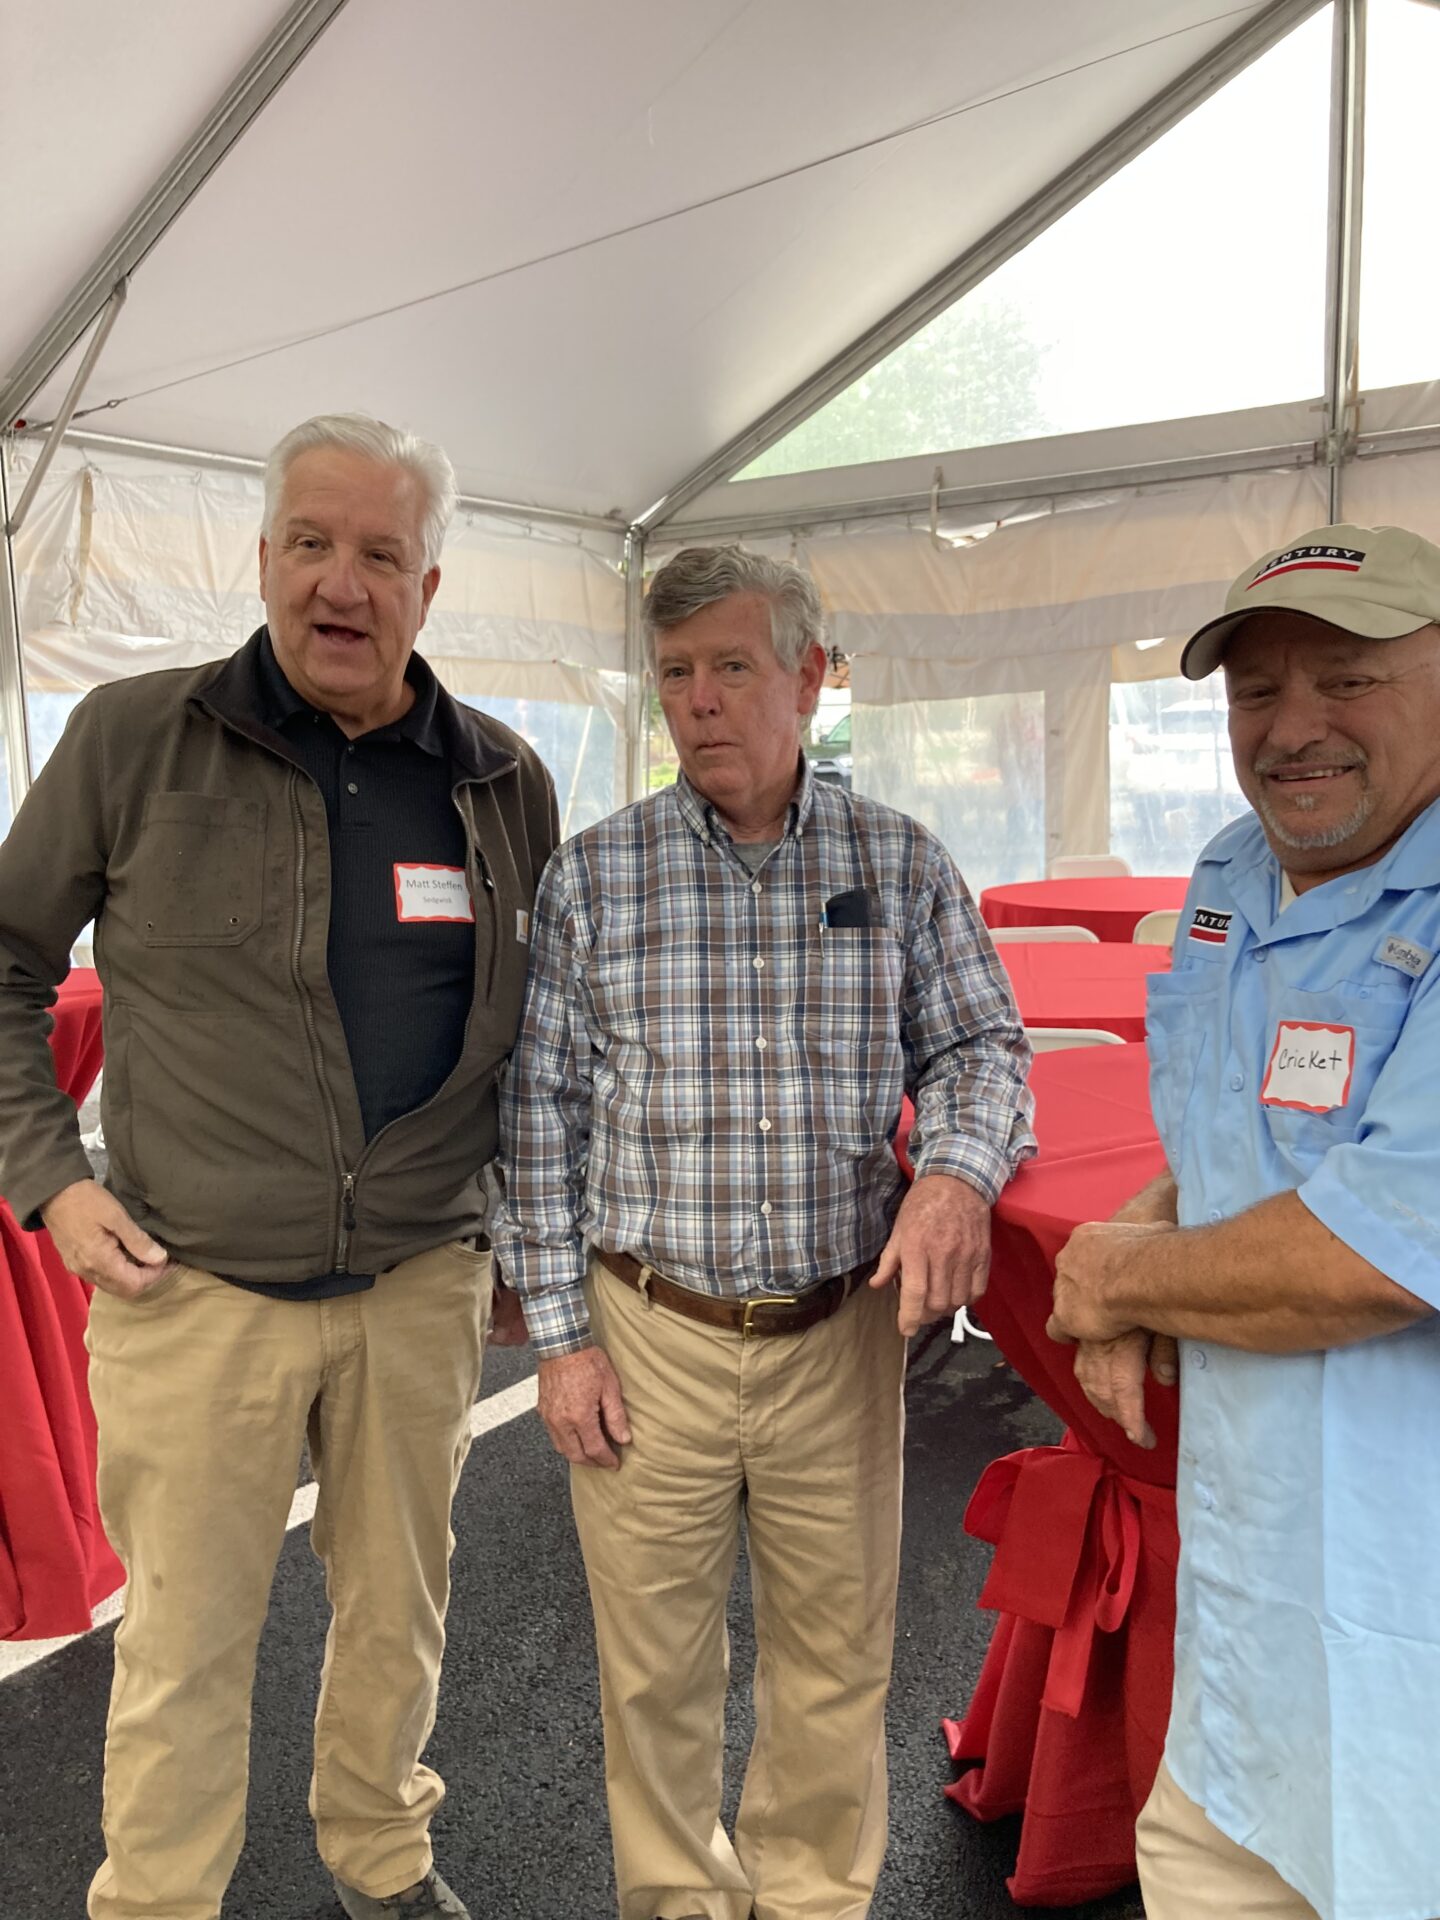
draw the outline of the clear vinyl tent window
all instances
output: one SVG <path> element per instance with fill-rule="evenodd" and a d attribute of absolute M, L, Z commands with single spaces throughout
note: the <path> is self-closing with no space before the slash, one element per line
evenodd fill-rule
<path fill-rule="evenodd" d="M 735 477 L 748 479 L 1199 415 L 1309 398 L 1322 392 L 1332 9 L 1327 6 L 1229 83 L 972 291 Z"/>
<path fill-rule="evenodd" d="M 1137 874 L 1188 875 L 1204 846 L 1226 823 L 1248 810 L 1235 776 L 1228 736 L 1223 685 L 1218 675 L 1197 683 L 1178 677 L 1112 685 L 1110 695 L 1110 850 L 1124 857 Z"/>
<path fill-rule="evenodd" d="M 1436 322 L 1440 309 L 1440 253 L 1429 224 L 1436 159 L 1435 115 L 1440 76 L 1440 7 L 1417 0 L 1371 0 L 1367 10 L 1365 77 L 1365 163 L 1360 276 L 1360 374 L 1363 387 L 1372 388 L 1440 380 L 1440 343 Z"/>
<path fill-rule="evenodd" d="M 999 882 L 1043 877 L 1045 866 L 1045 694 L 1037 690 L 884 705 L 854 704 L 851 715 L 854 789 L 919 819 L 944 842 L 974 895 Z"/>
<path fill-rule="evenodd" d="M 512 728 L 536 750 L 555 782 L 562 840 L 605 818 L 616 806 L 617 729 L 611 717 L 599 707 L 525 697 L 463 695 L 464 703 Z"/>

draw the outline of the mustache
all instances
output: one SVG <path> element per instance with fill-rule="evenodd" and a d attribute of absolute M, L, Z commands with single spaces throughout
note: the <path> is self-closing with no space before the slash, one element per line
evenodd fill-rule
<path fill-rule="evenodd" d="M 1266 775 L 1278 769 L 1287 771 L 1312 766 L 1364 769 L 1368 764 L 1368 756 L 1359 747 L 1352 747 L 1343 757 L 1323 750 L 1308 750 L 1300 754 L 1262 753 L 1253 761 L 1253 771 L 1258 775 Z"/>

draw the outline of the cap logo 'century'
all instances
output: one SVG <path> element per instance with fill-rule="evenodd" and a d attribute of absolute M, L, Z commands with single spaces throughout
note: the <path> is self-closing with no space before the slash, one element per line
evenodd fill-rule
<path fill-rule="evenodd" d="M 1250 588 L 1289 572 L 1303 570 L 1357 572 L 1366 557 L 1365 551 L 1329 545 L 1307 545 L 1290 549 L 1276 556 L 1250 583 Z"/>

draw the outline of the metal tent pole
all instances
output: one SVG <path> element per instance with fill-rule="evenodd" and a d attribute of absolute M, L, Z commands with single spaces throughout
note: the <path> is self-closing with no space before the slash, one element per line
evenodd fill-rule
<path fill-rule="evenodd" d="M 632 527 L 626 537 L 625 555 L 626 689 L 626 803 L 643 798 L 648 778 L 647 656 L 641 616 L 644 592 L 645 533 L 639 527 Z"/>
<path fill-rule="evenodd" d="M 1323 457 L 1328 470 L 1330 524 L 1342 521 L 1343 472 L 1346 462 L 1356 454 L 1359 420 L 1359 285 L 1363 209 L 1366 0 L 1335 0 L 1331 119 Z"/>
<path fill-rule="evenodd" d="M 120 227 L 105 250 L 71 292 L 59 310 L 21 352 L 0 394 L 0 424 L 8 426 L 17 418 L 103 308 L 118 283 L 128 277 L 174 221 L 345 4 L 345 0 L 298 0 L 210 111 L 197 131 Z"/>
<path fill-rule="evenodd" d="M 12 814 L 19 809 L 31 782 L 31 758 L 18 595 L 10 521 L 8 470 L 10 441 L 0 434 L 0 566 L 4 576 L 0 580 L 0 731 L 3 735 Z"/>

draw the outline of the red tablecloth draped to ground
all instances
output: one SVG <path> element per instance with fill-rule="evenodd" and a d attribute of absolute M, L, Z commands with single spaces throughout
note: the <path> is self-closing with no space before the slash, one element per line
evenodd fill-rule
<path fill-rule="evenodd" d="M 7 1203 L 0 1201 L 0 1639 L 43 1638 L 87 1629 L 93 1606 L 121 1584 L 124 1574 L 100 1527 L 95 1496 L 95 1423 L 89 1400 L 84 1340 L 90 1289 L 63 1267 L 47 1233 L 23 1233 Z M 79 1104 L 88 1094 L 102 1063 L 101 992 L 93 970 L 74 970 L 61 988 L 52 1040 L 58 1082 Z"/>
<path fill-rule="evenodd" d="M 1112 1032 L 1128 1042 L 1144 1039 L 1146 991 L 1150 974 L 1171 967 L 1168 947 L 1107 942 L 1006 942 L 996 948 L 1011 983 L 1022 1020 L 1027 1027 L 1096 1028 Z"/>
<path fill-rule="evenodd" d="M 1150 911 L 1182 908 L 1188 883 L 1184 878 L 1143 876 L 1046 880 L 1002 885 L 985 889 L 979 902 L 982 919 L 992 928 L 1038 925 L 1081 925 L 1094 933 L 1100 941 L 1131 942 L 1137 922 Z"/>
<path fill-rule="evenodd" d="M 1045 1337 L 1054 1259 L 1077 1222 L 1105 1217 L 1164 1168 L 1150 1116 L 1144 1046 L 1069 1049 L 1037 1057 L 1032 1074 L 1041 1154 L 1009 1186 L 995 1214 L 991 1277 L 981 1316 L 1009 1362 L 1070 1428 L 1061 1446 L 1027 1449 L 995 1461 L 981 1478 L 966 1514 L 967 1530 L 997 1547 L 980 1603 L 1000 1613 L 974 1695 L 962 1720 L 944 1723 L 953 1759 L 981 1761 L 945 1791 L 982 1820 L 1020 1812 L 1025 1816 L 1011 1894 L 1022 1905 L 1070 1905 L 1102 1897 L 1135 1879 L 1133 1825 L 1159 1765 L 1170 1703 L 1177 1535 L 1174 1498 L 1178 1395 L 1151 1385 L 1147 1397 L 1157 1448 L 1141 1450 L 1091 1408 L 1074 1381 L 1071 1352 Z"/>

